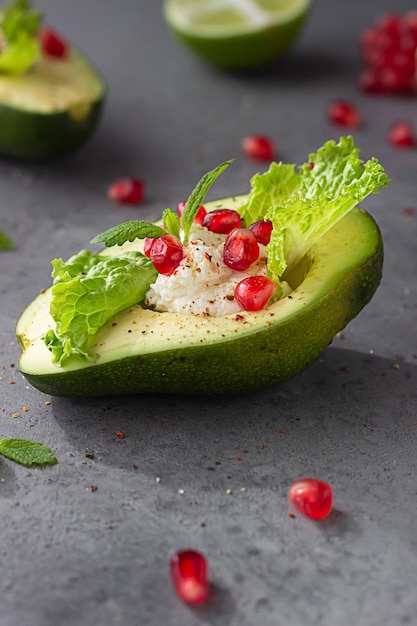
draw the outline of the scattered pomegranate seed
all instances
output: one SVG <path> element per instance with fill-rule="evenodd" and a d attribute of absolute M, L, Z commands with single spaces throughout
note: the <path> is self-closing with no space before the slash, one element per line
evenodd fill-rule
<path fill-rule="evenodd" d="M 176 237 L 172 235 L 164 235 L 155 239 L 150 250 L 150 257 L 155 268 L 159 273 L 168 276 L 173 273 L 180 263 L 183 257 L 183 249 L 180 240 Z"/>
<path fill-rule="evenodd" d="M 251 230 L 244 228 L 237 228 L 230 232 L 224 245 L 223 256 L 223 261 L 225 265 L 234 270 L 240 271 L 244 271 L 258 259 L 259 255 L 259 246 L 255 236 Z"/>
<path fill-rule="evenodd" d="M 175 589 L 181 600 L 188 604 L 195 605 L 203 603 L 207 600 L 209 594 L 208 567 L 208 563 L 205 557 L 200 553 L 190 549 L 176 552 L 170 559 L 170 569 L 172 581 Z"/>
<path fill-rule="evenodd" d="M 258 161 L 271 161 L 275 158 L 276 150 L 274 143 L 269 137 L 262 135 L 253 135 L 245 137 L 242 141 L 241 146 L 244 153 L 251 158 Z"/>
<path fill-rule="evenodd" d="M 261 276 L 255 275 L 246 278 L 239 282 L 235 289 L 234 295 L 237 303 L 240 308 L 247 311 L 258 311 L 263 309 L 276 289 L 276 285 L 272 279 L 266 276 Z"/>
<path fill-rule="evenodd" d="M 332 103 L 328 110 L 328 114 L 329 120 L 333 123 L 346 128 L 355 129 L 360 127 L 363 121 L 361 114 L 355 105 L 347 101 L 341 100 Z"/>
<path fill-rule="evenodd" d="M 204 206 L 200 206 L 198 210 L 194 219 L 194 223 L 196 223 L 202 226 L 203 224 L 204 219 L 207 213 L 207 212 Z M 183 211 L 185 207 L 187 201 L 183 201 L 178 204 L 177 209 L 178 215 L 180 219 L 181 219 Z"/>
<path fill-rule="evenodd" d="M 134 178 L 123 178 L 114 182 L 109 188 L 107 193 L 109 198 L 120 203 L 125 204 L 137 205 L 143 200 L 145 192 L 145 186 L 142 180 Z"/>
<path fill-rule="evenodd" d="M 218 209 L 207 213 L 203 221 L 203 225 L 210 231 L 220 234 L 229 234 L 232 230 L 241 226 L 241 217 L 237 211 L 229 209 Z"/>
<path fill-rule="evenodd" d="M 295 482 L 290 488 L 288 492 L 288 497 L 291 504 L 296 510 L 306 516 L 316 520 L 322 519 L 329 515 L 332 509 L 333 500 L 332 489 L 329 483 L 324 481 L 312 478 L 304 478 Z"/>
<path fill-rule="evenodd" d="M 50 56 L 57 58 L 64 58 L 68 56 L 69 48 L 67 44 L 59 34 L 52 30 L 48 28 L 43 28 L 39 34 L 39 38 L 41 43 L 42 49 L 45 55 Z"/>
<path fill-rule="evenodd" d="M 415 147 L 417 140 L 412 126 L 409 122 L 401 121 L 392 126 L 388 133 L 388 139 L 391 144 L 398 147 Z"/>
<path fill-rule="evenodd" d="M 377 94 L 387 94 L 400 93 L 409 94 L 415 92 L 417 88 L 417 42 L 416 11 L 404 15 L 396 14 L 388 14 L 381 17 L 372 28 L 368 28 L 361 34 L 359 42 L 361 56 L 365 69 L 359 77 L 359 88 L 367 92 Z"/>
<path fill-rule="evenodd" d="M 261 220 L 250 224 L 249 228 L 254 234 L 257 241 L 263 245 L 267 245 L 270 240 L 272 229 L 273 229 L 272 222 L 268 220 Z"/>

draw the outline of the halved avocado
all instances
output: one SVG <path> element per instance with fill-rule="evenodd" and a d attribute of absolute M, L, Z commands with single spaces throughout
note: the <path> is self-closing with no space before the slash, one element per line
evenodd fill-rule
<path fill-rule="evenodd" d="M 74 357 L 63 368 L 55 364 L 41 337 L 55 324 L 49 314 L 51 289 L 39 295 L 25 310 L 18 321 L 16 331 L 23 352 L 19 364 L 21 372 L 33 386 L 48 394 L 62 396 L 93 396 L 150 392 L 168 392 L 194 394 L 215 394 L 255 390 L 269 386 L 294 376 L 317 359 L 332 339 L 370 300 L 380 282 L 383 258 L 383 243 L 378 227 L 370 215 L 359 208 L 355 208 L 324 235 L 297 267 L 285 277 L 294 290 L 289 296 L 256 313 L 243 312 L 222 317 L 213 317 L 154 312 L 137 305 L 117 315 L 97 333 L 90 351 L 95 358 L 93 364 Z M 245 202 L 246 195 L 204 204 L 209 211 L 223 205 L 234 209 Z M 141 242 L 137 241 L 121 247 L 107 248 L 102 254 L 113 255 L 127 249 L 141 249 Z"/>
<path fill-rule="evenodd" d="M 13 157 L 33 160 L 50 158 L 67 154 L 77 149 L 89 138 L 96 126 L 101 112 L 106 90 L 103 80 L 84 57 L 71 47 L 66 58 L 43 57 L 33 68 L 24 75 L 16 76 L 0 74 L 0 154 Z"/>

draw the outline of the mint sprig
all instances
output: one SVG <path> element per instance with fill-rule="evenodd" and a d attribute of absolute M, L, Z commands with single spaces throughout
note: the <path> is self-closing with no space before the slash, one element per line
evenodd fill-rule
<path fill-rule="evenodd" d="M 58 463 L 57 459 L 47 447 L 40 443 L 22 439 L 12 438 L 8 438 L 0 440 L 0 453 L 2 456 L 27 467 L 35 465 L 50 465 Z"/>
<path fill-rule="evenodd" d="M 209 189 L 215 180 L 233 161 L 233 159 L 221 164 L 214 169 L 204 174 L 190 195 L 184 208 L 181 219 L 181 225 L 184 235 L 184 243 L 188 242 L 188 236 L 195 217 Z"/>
<path fill-rule="evenodd" d="M 181 227 L 183 231 L 183 242 L 187 243 L 189 233 L 195 217 L 209 189 L 215 180 L 233 161 L 233 159 L 221 164 L 217 167 L 203 175 L 190 195 L 185 206 L 180 220 L 177 213 L 169 208 L 164 211 L 162 218 L 164 229 L 157 225 L 146 221 L 136 220 L 132 220 L 115 226 L 95 236 L 90 242 L 91 244 L 103 243 L 108 247 L 117 245 L 120 246 L 129 241 L 131 242 L 136 239 L 153 238 L 157 238 L 167 234 L 167 233 L 179 237 Z"/>
<path fill-rule="evenodd" d="M 153 238 L 157 238 L 167 233 L 161 227 L 146 221 L 136 220 L 132 220 L 127 222 L 117 225 L 95 236 L 90 242 L 91 244 L 100 243 L 104 243 L 108 247 L 117 245 L 120 246 L 129 241 L 132 242 L 136 239 Z"/>

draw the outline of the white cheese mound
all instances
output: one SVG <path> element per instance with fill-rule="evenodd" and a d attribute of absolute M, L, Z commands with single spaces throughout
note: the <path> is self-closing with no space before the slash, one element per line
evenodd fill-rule
<path fill-rule="evenodd" d="M 224 264 L 222 258 L 223 250 L 227 235 L 216 234 L 198 225 L 193 225 L 189 238 L 189 242 L 184 245 L 184 257 L 174 272 L 169 276 L 160 274 L 147 293 L 145 303 L 157 311 L 187 314 L 218 316 L 236 313 L 241 310 L 234 299 L 234 290 L 238 283 L 245 278 L 252 275 L 266 275 L 266 259 L 265 246 L 259 244 L 260 252 L 259 259 L 244 271 L 234 271 Z"/>

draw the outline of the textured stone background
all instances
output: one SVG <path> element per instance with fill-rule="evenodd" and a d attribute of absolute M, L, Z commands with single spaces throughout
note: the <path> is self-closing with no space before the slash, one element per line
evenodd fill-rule
<path fill-rule="evenodd" d="M 0 255 L 0 437 L 22 437 L 46 443 L 59 458 L 58 466 L 31 470 L 0 459 L 1 626 L 188 626 L 201 625 L 224 626 L 379 626 L 417 623 L 416 456 L 417 347 L 416 342 L 416 217 L 406 217 L 404 209 L 416 206 L 416 150 L 395 150 L 385 141 L 389 125 L 402 118 L 417 122 L 415 99 L 373 98 L 357 92 L 355 82 L 359 67 L 357 40 L 359 32 L 385 11 L 412 9 L 412 2 L 317 0 L 297 46 L 286 59 L 258 74 L 233 76 L 217 72 L 188 53 L 170 36 L 162 19 L 160 1 L 128 0 L 113 2 L 46 0 L 39 4 L 48 14 L 48 22 L 61 30 L 94 60 L 110 87 L 101 126 L 89 145 L 72 158 L 39 166 L 0 160 L 0 226 L 16 240 L 17 249 Z M 45 396 L 29 386 L 18 371 L 14 324 L 23 307 L 50 281 L 50 259 L 79 251 L 98 232 L 128 218 L 157 218 L 163 209 L 183 199 L 203 172 L 234 155 L 237 161 L 215 184 L 216 197 L 247 191 L 249 178 L 260 168 L 240 155 L 240 139 L 249 132 L 265 132 L 276 139 L 281 160 L 299 163 L 326 140 L 341 133 L 326 121 L 326 107 L 335 98 L 349 98 L 359 105 L 367 123 L 354 135 L 365 159 L 376 154 L 393 180 L 388 189 L 364 203 L 383 229 L 386 251 L 384 279 L 373 301 L 308 371 L 280 386 L 248 397 L 213 399 L 156 396 L 67 400 Z M 190 546 L 203 551 L 210 560 L 213 588 L 210 605 L 193 611 L 180 603 L 171 589 L 167 564 L 171 551 Z M 335 510 L 324 523 L 288 517 L 287 486 L 304 474 L 330 480 L 335 490 Z M 137 175 L 147 180 L 147 201 L 139 208 L 120 208 L 105 198 L 107 185 L 121 175 Z M 116 430 L 125 432 L 125 440 L 116 439 Z"/>

